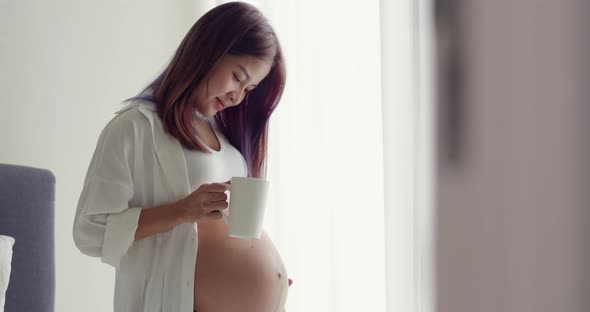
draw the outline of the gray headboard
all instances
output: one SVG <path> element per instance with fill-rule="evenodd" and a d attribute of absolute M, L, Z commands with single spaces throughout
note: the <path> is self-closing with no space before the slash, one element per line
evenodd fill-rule
<path fill-rule="evenodd" d="M 0 235 L 12 236 L 15 240 L 13 252 L 11 276 L 6 295 L 5 312 L 54 312 L 55 281 L 54 226 L 55 177 L 50 170 L 21 166 L 0 164 Z"/>

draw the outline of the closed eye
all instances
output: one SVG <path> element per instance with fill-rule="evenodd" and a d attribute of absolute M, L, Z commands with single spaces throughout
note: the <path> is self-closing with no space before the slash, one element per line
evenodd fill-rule
<path fill-rule="evenodd" d="M 237 83 L 241 83 L 241 81 L 235 73 L 233 73 L 233 77 L 234 79 Z M 252 92 L 255 88 L 253 88 L 249 90 L 246 89 L 245 92 L 248 93 Z"/>

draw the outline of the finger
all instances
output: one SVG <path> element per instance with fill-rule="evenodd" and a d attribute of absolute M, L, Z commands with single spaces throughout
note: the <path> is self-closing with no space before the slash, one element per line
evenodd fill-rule
<path fill-rule="evenodd" d="M 215 193 L 211 193 L 208 197 L 209 202 L 214 203 L 220 201 L 224 201 L 228 199 L 228 197 L 225 193 L 221 192 L 217 192 Z"/>
<path fill-rule="evenodd" d="M 213 183 L 209 185 L 208 192 L 214 193 L 217 192 L 224 192 L 228 190 L 228 188 L 225 184 L 221 183 Z"/>
<path fill-rule="evenodd" d="M 225 201 L 219 201 L 217 202 L 211 203 L 207 205 L 207 210 L 222 210 L 227 208 L 228 207 L 228 203 Z"/>

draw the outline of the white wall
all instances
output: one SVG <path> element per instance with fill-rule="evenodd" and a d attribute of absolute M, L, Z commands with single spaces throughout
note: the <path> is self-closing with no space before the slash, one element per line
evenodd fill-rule
<path fill-rule="evenodd" d="M 121 101 L 135 94 L 163 68 L 190 27 L 212 5 L 212 1 L 167 0 L 149 1 L 82 1 L 0 0 L 0 163 L 16 164 L 50 169 L 56 176 L 55 230 L 56 246 L 56 311 L 65 312 L 84 311 L 95 312 L 112 310 L 114 271 L 96 259 L 82 255 L 75 247 L 71 234 L 73 217 L 85 174 L 100 131 L 120 105 Z"/>

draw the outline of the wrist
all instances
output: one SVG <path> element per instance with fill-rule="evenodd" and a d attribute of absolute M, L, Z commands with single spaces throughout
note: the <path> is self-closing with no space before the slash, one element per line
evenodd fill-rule
<path fill-rule="evenodd" d="M 182 200 L 181 200 L 171 204 L 172 208 L 173 209 L 170 210 L 174 212 L 174 216 L 178 224 L 186 223 L 190 221 L 189 214 L 187 213 L 187 209 L 185 209 L 185 205 L 184 205 Z"/>

